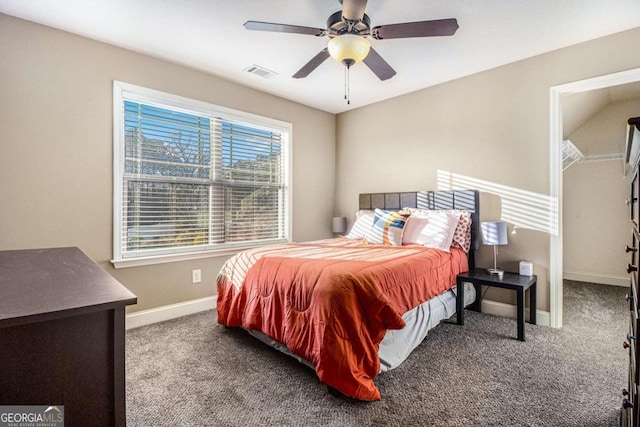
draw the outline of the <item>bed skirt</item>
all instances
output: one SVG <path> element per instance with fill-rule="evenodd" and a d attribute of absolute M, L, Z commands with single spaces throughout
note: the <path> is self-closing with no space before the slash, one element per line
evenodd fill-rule
<path fill-rule="evenodd" d="M 405 328 L 398 330 L 388 330 L 380 344 L 378 353 L 381 364 L 381 373 L 398 367 L 423 340 L 431 329 L 438 325 L 441 321 L 449 318 L 456 313 L 456 286 L 440 295 L 431 299 L 409 311 L 402 316 L 406 324 Z M 252 335 L 268 345 L 292 357 L 301 363 L 315 370 L 314 366 L 307 360 L 291 352 L 287 347 L 271 338 L 258 330 L 246 330 Z M 475 287 L 469 283 L 465 283 L 464 302 L 465 307 L 476 301 Z"/>

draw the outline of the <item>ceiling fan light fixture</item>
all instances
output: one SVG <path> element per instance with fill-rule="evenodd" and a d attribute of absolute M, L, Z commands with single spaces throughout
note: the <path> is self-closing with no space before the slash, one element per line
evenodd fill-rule
<path fill-rule="evenodd" d="M 369 53 L 370 47 L 370 43 L 365 37 L 353 34 L 344 34 L 335 37 L 330 40 L 328 44 L 328 49 L 329 53 L 332 58 L 348 67 L 365 59 Z"/>

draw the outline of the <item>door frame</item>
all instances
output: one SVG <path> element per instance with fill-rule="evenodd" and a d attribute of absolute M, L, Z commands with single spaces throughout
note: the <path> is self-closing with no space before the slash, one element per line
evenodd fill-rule
<path fill-rule="evenodd" d="M 640 68 L 628 70 L 556 86 L 550 87 L 550 120 L 550 194 L 551 204 L 550 221 L 551 225 L 549 278 L 550 290 L 550 326 L 556 328 L 563 327 L 563 247 L 562 224 L 563 216 L 562 193 L 563 189 L 562 160 L 563 121 L 562 98 L 568 95 L 611 87 L 640 81 Z"/>

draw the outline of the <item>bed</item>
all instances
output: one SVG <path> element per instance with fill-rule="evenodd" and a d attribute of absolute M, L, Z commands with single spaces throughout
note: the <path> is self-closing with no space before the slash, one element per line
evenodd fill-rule
<path fill-rule="evenodd" d="M 477 190 L 453 190 L 455 191 L 360 194 L 359 205 L 361 211 L 376 210 L 376 215 L 388 214 L 407 222 L 408 216 L 397 213 L 405 208 L 429 211 L 455 210 L 462 211 L 470 218 L 468 251 L 452 246 L 448 251 L 429 248 L 419 244 L 376 244 L 356 239 L 340 238 L 256 248 L 239 253 L 225 263 L 218 277 L 217 322 L 228 327 L 241 327 L 266 343 L 292 356 L 314 369 L 322 382 L 348 396 L 360 400 L 378 400 L 381 396 L 373 380 L 380 372 L 397 367 L 424 338 L 429 330 L 456 312 L 456 275 L 474 266 L 474 253 L 478 246 L 479 203 Z M 464 289 L 464 305 L 472 303 L 475 295 L 473 286 Z"/>

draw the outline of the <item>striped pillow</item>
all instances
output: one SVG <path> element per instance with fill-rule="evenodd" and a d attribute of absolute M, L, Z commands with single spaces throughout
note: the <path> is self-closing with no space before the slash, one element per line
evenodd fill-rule
<path fill-rule="evenodd" d="M 364 239 L 369 231 L 373 225 L 374 215 L 374 211 L 366 210 L 359 210 L 355 216 L 355 221 L 349 232 L 345 237 L 351 239 Z"/>
<path fill-rule="evenodd" d="M 367 242 L 374 244 L 380 244 L 400 246 L 402 245 L 402 238 L 404 227 L 409 216 L 408 212 L 401 212 L 387 211 L 379 209 L 375 209 L 375 215 L 373 223 L 373 226 L 366 236 Z"/>

